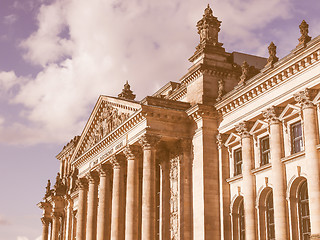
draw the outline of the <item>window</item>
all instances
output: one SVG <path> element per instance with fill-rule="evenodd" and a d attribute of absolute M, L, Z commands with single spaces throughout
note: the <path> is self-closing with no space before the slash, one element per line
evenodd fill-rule
<path fill-rule="evenodd" d="M 242 201 L 239 206 L 238 224 L 239 226 L 239 240 L 245 240 L 245 221 L 244 210 L 244 206 L 243 201 Z"/>
<path fill-rule="evenodd" d="M 297 153 L 303 150 L 303 144 L 302 133 L 301 122 L 298 122 L 291 125 L 291 140 L 292 150 L 292 154 Z"/>
<path fill-rule="evenodd" d="M 298 196 L 299 216 L 299 220 L 300 226 L 299 225 L 300 232 L 300 236 L 302 240 L 309 240 L 310 238 L 311 233 L 310 220 L 309 207 L 308 190 L 307 185 L 307 181 L 304 181 L 301 185 L 299 189 Z"/>
<path fill-rule="evenodd" d="M 261 166 L 262 166 L 269 163 L 270 159 L 270 149 L 269 140 L 269 136 L 267 136 L 265 137 L 260 139 L 260 144 L 261 160 Z"/>
<path fill-rule="evenodd" d="M 273 196 L 272 191 L 267 197 L 266 201 L 266 205 L 267 229 L 268 240 L 275 240 L 275 231 L 274 214 L 273 200 Z"/>
<path fill-rule="evenodd" d="M 242 152 L 241 148 L 237 148 L 239 149 L 234 150 L 234 174 L 235 176 L 241 174 L 242 172 Z"/>

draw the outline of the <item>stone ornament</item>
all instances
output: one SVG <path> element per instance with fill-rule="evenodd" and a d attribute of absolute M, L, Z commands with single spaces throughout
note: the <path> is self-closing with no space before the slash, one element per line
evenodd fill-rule
<path fill-rule="evenodd" d="M 111 157 L 109 161 L 109 162 L 112 166 L 114 169 L 119 169 L 121 167 L 122 163 L 122 161 L 119 156 L 114 155 L 114 156 Z"/>
<path fill-rule="evenodd" d="M 276 55 L 276 48 L 277 48 L 273 42 L 272 41 L 268 47 L 269 54 L 269 58 L 267 60 L 268 63 L 266 64 L 269 65 L 272 67 L 275 65 L 273 64 L 277 62 L 279 58 Z"/>
<path fill-rule="evenodd" d="M 313 98 L 316 92 L 315 90 L 306 89 L 303 91 L 301 91 L 295 94 L 294 93 L 294 98 L 296 102 L 300 105 L 302 109 L 310 107 L 312 107 L 315 105 L 312 102 L 312 98 Z"/>
<path fill-rule="evenodd" d="M 104 177 L 108 175 L 110 175 L 110 171 L 109 167 L 105 164 L 100 164 L 99 166 L 98 164 L 97 171 L 100 175 L 100 176 Z"/>
<path fill-rule="evenodd" d="M 278 123 L 280 122 L 279 117 L 279 115 L 283 109 L 284 108 L 274 107 L 275 106 L 268 108 L 264 111 L 262 113 L 263 117 L 267 120 L 269 124 Z"/>
<path fill-rule="evenodd" d="M 250 137 L 249 131 L 248 128 L 248 123 L 246 121 L 242 121 L 244 122 L 241 122 L 237 125 L 235 127 L 236 130 L 241 137 L 241 138 Z"/>
<path fill-rule="evenodd" d="M 118 93 L 118 97 L 124 99 L 130 100 L 134 100 L 136 96 L 130 88 L 130 84 L 129 86 L 128 82 L 127 80 L 122 91 L 119 95 Z"/>
<path fill-rule="evenodd" d="M 174 240 L 179 240 L 180 238 L 180 231 L 179 233 L 180 225 L 180 216 L 179 212 L 180 206 L 179 199 L 180 185 L 179 187 L 180 171 L 180 160 L 179 156 L 176 157 L 170 160 L 170 174 L 169 172 L 170 180 L 170 225 L 171 239 Z"/>
<path fill-rule="evenodd" d="M 60 174 L 58 171 L 56 178 L 56 183 L 55 183 L 53 191 L 56 196 L 61 196 L 65 194 L 66 190 L 66 186 L 63 182 L 60 176 Z"/>
<path fill-rule="evenodd" d="M 218 81 L 218 96 L 216 100 L 216 101 L 220 101 L 221 100 L 224 93 L 224 83 L 223 79 L 220 78 Z"/>
<path fill-rule="evenodd" d="M 249 66 L 247 62 L 245 61 L 244 61 L 241 67 L 242 71 L 242 75 L 240 77 L 240 82 L 238 83 L 239 85 L 243 83 L 248 79 L 249 79 Z"/>
<path fill-rule="evenodd" d="M 89 184 L 94 183 L 92 184 L 99 182 L 99 174 L 95 171 L 91 171 L 92 172 L 88 172 L 86 175 L 87 180 L 88 179 Z"/>
<path fill-rule="evenodd" d="M 76 182 L 77 188 L 80 190 L 87 190 L 88 188 L 88 182 L 86 178 L 78 178 Z"/>
<path fill-rule="evenodd" d="M 305 20 L 304 19 L 300 25 L 299 25 L 301 36 L 299 39 L 299 44 L 296 46 L 298 47 L 302 45 L 305 47 L 307 43 L 311 40 L 311 38 L 308 34 L 309 30 L 308 31 L 309 26 Z"/>
<path fill-rule="evenodd" d="M 126 157 L 127 160 L 133 160 L 137 158 L 140 158 L 141 152 L 139 147 L 135 145 L 129 145 L 127 146 L 126 146 L 123 152 Z"/>
<path fill-rule="evenodd" d="M 145 149 L 153 148 L 154 147 L 159 143 L 160 139 L 160 137 L 155 135 L 145 134 L 139 139 L 139 144 Z"/>
<path fill-rule="evenodd" d="M 43 217 L 42 216 L 41 221 L 44 226 L 48 226 L 49 224 L 50 222 L 51 224 L 51 218 L 47 217 Z"/>

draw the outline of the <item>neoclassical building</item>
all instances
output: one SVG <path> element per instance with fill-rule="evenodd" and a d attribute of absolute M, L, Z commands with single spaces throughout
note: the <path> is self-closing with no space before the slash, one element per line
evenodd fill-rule
<path fill-rule="evenodd" d="M 320 239 L 320 170 L 319 166 L 320 76 L 320 36 L 313 39 L 308 35 L 308 25 L 304 20 L 299 27 L 301 35 L 295 48 L 281 60 L 276 55 L 276 47 L 272 42 L 269 47 L 269 59 L 236 52 L 227 53 L 218 39 L 221 24 L 208 5 L 197 25 L 200 42 L 190 60 L 191 66 L 183 77 L 177 82 L 169 82 L 156 92 L 137 102 L 128 82 L 118 97 L 100 96 L 81 135 L 71 140 L 57 156 L 61 166 L 53 187 L 48 183 L 43 201 L 37 205 L 43 210 L 43 240 L 209 240 L 213 239 L 234 240 L 288 240 Z"/>

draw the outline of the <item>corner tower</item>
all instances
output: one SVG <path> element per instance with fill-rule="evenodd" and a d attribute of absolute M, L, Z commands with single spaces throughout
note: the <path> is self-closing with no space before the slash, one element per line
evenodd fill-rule
<path fill-rule="evenodd" d="M 187 101 L 193 105 L 198 103 L 205 104 L 214 104 L 217 98 L 221 97 L 222 92 L 227 92 L 237 85 L 239 73 L 232 63 L 231 54 L 226 52 L 222 43 L 219 42 L 219 35 L 221 23 L 213 14 L 213 12 L 209 5 L 204 11 L 203 17 L 196 24 L 200 38 L 200 42 L 196 48 L 196 50 L 189 60 L 192 64 L 186 75 L 182 77 L 181 82 L 187 85 Z"/>

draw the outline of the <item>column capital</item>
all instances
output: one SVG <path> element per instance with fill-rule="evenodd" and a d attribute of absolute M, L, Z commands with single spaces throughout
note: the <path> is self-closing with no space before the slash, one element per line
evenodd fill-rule
<path fill-rule="evenodd" d="M 223 142 L 225 142 L 227 138 L 227 135 L 225 134 L 218 133 L 216 136 L 217 141 L 216 142 L 218 146 L 219 149 L 221 149 L 223 145 Z"/>
<path fill-rule="evenodd" d="M 279 116 L 283 108 L 279 107 L 272 106 L 263 111 L 262 112 L 263 117 L 268 121 L 269 125 L 273 124 L 277 124 L 280 123 Z"/>
<path fill-rule="evenodd" d="M 109 162 L 113 168 L 114 169 L 118 169 L 122 166 L 123 162 L 123 159 L 119 158 L 121 157 L 117 155 L 112 155 L 109 161 Z"/>
<path fill-rule="evenodd" d="M 241 137 L 242 138 L 248 138 L 250 137 L 249 128 L 249 123 L 247 121 L 243 121 L 243 122 L 238 123 L 240 124 L 235 125 L 235 128 L 238 133 Z"/>
<path fill-rule="evenodd" d="M 89 184 L 93 184 L 92 183 L 94 184 L 99 182 L 99 175 L 97 171 L 91 171 L 86 174 L 87 181 L 88 179 Z"/>
<path fill-rule="evenodd" d="M 133 145 L 129 145 L 127 146 L 126 146 L 123 152 L 127 160 L 134 160 L 138 158 L 140 158 L 141 154 L 141 150 L 139 146 Z"/>
<path fill-rule="evenodd" d="M 146 134 L 144 134 L 139 140 L 140 145 L 145 149 L 149 149 L 154 147 L 159 143 L 160 139 L 160 137 L 156 135 Z"/>
<path fill-rule="evenodd" d="M 53 220 L 54 219 L 60 219 L 58 218 L 62 217 L 63 213 L 61 212 L 53 212 L 51 215 Z"/>
<path fill-rule="evenodd" d="M 295 94 L 294 95 L 294 100 L 299 104 L 302 109 L 302 110 L 306 108 L 314 107 L 314 103 L 313 105 L 312 100 L 313 98 L 317 92 L 317 90 L 313 90 L 306 88 L 308 89 L 306 89 Z"/>
<path fill-rule="evenodd" d="M 42 217 L 41 220 L 42 224 L 46 226 L 48 226 L 51 221 L 51 218 L 47 217 Z"/>
<path fill-rule="evenodd" d="M 88 182 L 86 178 L 82 177 L 83 178 L 78 178 L 76 182 L 76 184 L 80 191 L 81 190 L 87 190 L 88 188 Z"/>
<path fill-rule="evenodd" d="M 97 169 L 98 174 L 99 172 L 100 177 L 104 177 L 108 175 L 110 175 L 110 169 L 108 165 L 106 164 L 100 164 Z"/>

